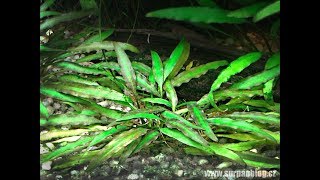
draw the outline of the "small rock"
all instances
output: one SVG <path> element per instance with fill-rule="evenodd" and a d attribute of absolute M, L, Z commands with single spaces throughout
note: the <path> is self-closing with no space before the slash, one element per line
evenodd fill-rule
<path fill-rule="evenodd" d="M 226 168 L 231 166 L 233 164 L 230 162 L 224 162 L 222 163 L 221 163 L 215 167 L 218 169 L 221 169 Z"/>
<path fill-rule="evenodd" d="M 44 147 L 41 143 L 40 146 L 40 154 L 44 154 L 49 152 L 49 148 Z"/>
<path fill-rule="evenodd" d="M 127 179 L 132 180 L 138 179 L 139 177 L 139 175 L 137 174 L 130 174 L 127 178 Z"/>
<path fill-rule="evenodd" d="M 46 143 L 46 146 L 50 148 L 50 150 L 52 150 L 56 147 L 51 143 Z"/>
<path fill-rule="evenodd" d="M 257 149 L 252 149 L 249 151 L 256 153 L 258 152 Z"/>
<path fill-rule="evenodd" d="M 174 173 L 179 177 L 181 177 L 182 176 L 184 171 L 182 170 L 178 170 Z"/>
<path fill-rule="evenodd" d="M 75 170 L 73 170 L 69 173 L 72 175 L 77 175 L 79 172 Z"/>
<path fill-rule="evenodd" d="M 54 103 L 53 105 L 54 109 L 58 110 L 59 108 L 60 110 L 61 105 L 58 103 Z"/>
<path fill-rule="evenodd" d="M 50 104 L 51 104 L 53 103 L 53 99 L 49 97 L 49 98 L 46 99 L 46 101 Z"/>
<path fill-rule="evenodd" d="M 54 113 L 58 115 L 64 113 L 61 111 L 57 111 Z"/>
<path fill-rule="evenodd" d="M 49 115 L 52 115 L 55 109 L 51 106 L 48 106 L 47 108 Z"/>
<path fill-rule="evenodd" d="M 113 160 L 109 162 L 110 167 L 114 167 L 119 164 L 119 161 Z"/>
<path fill-rule="evenodd" d="M 208 163 L 208 160 L 204 159 L 200 159 L 198 162 L 199 165 L 203 165 Z"/>
<path fill-rule="evenodd" d="M 60 175 L 56 175 L 56 179 L 61 179 L 64 178 Z"/>
<path fill-rule="evenodd" d="M 48 161 L 42 164 L 42 169 L 45 170 L 50 170 L 51 168 L 52 161 Z"/>
<path fill-rule="evenodd" d="M 162 162 L 160 165 L 160 167 L 164 169 L 169 167 L 170 163 L 168 162 Z"/>
<path fill-rule="evenodd" d="M 161 153 L 159 154 L 158 155 L 154 157 L 156 161 L 160 162 L 164 160 L 165 159 L 165 155 Z"/>

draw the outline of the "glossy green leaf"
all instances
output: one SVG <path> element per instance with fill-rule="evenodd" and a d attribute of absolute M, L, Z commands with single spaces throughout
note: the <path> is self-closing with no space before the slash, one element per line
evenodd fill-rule
<path fill-rule="evenodd" d="M 256 100 L 252 99 L 252 100 L 245 101 L 242 103 L 248 105 L 252 106 L 265 108 L 271 110 L 271 111 L 280 112 L 280 103 L 274 103 L 274 105 L 270 105 L 267 101 L 263 100 Z"/>
<path fill-rule="evenodd" d="M 268 70 L 266 70 L 262 72 L 252 76 L 250 76 L 238 82 L 233 84 L 230 88 L 231 89 L 249 89 L 255 86 L 256 86 L 260 85 L 276 77 L 280 74 L 280 67 L 279 65 L 277 66 L 272 68 Z"/>
<path fill-rule="evenodd" d="M 263 94 L 262 90 L 238 90 L 227 89 L 218 91 L 212 93 L 213 97 L 213 99 L 217 102 L 221 100 L 224 100 L 231 97 L 232 98 L 251 98 L 255 96 L 263 96 Z M 209 94 L 205 95 L 196 103 L 201 106 L 207 104 L 209 104 L 209 99 L 208 95 Z"/>
<path fill-rule="evenodd" d="M 213 83 L 211 87 L 210 92 L 212 92 L 216 90 L 220 87 L 222 83 L 227 82 L 230 77 L 240 72 L 251 64 L 259 60 L 262 54 L 259 52 L 254 52 L 250 53 L 240 57 L 237 59 L 231 62 L 228 67 L 221 72 L 217 78 Z"/>
<path fill-rule="evenodd" d="M 53 48 L 48 47 L 43 45 L 40 45 L 40 52 L 59 52 L 64 51 L 64 50 Z"/>
<path fill-rule="evenodd" d="M 90 151 L 77 154 L 76 155 L 64 158 L 61 163 L 57 164 L 55 164 L 52 168 L 52 170 L 56 170 L 65 169 L 72 167 L 73 167 L 86 163 L 96 156 L 98 154 L 99 150 L 95 150 L 97 151 Z"/>
<path fill-rule="evenodd" d="M 232 119 L 236 119 L 251 120 L 257 121 L 263 123 L 267 123 L 276 125 L 280 125 L 280 116 L 276 115 L 271 115 L 266 113 L 258 112 L 234 112 L 231 114 L 224 115 L 224 117 L 228 117 Z"/>
<path fill-rule="evenodd" d="M 133 141 L 145 134 L 147 131 L 147 129 L 141 128 L 136 128 L 123 132 L 115 137 L 114 137 L 112 141 L 110 141 L 107 145 L 102 148 L 97 156 L 92 159 L 89 165 L 87 170 L 90 171 L 92 171 L 98 165 L 103 161 L 107 160 L 108 159 L 118 152 L 122 150 Z"/>
<path fill-rule="evenodd" d="M 244 162 L 250 166 L 262 168 L 280 168 L 280 160 L 278 159 L 266 157 L 255 153 L 245 152 L 237 152 L 237 153 L 244 161 Z"/>
<path fill-rule="evenodd" d="M 40 12 L 43 11 L 47 10 L 48 8 L 54 4 L 55 0 L 46 0 L 42 3 L 44 4 L 41 4 L 40 8 Z"/>
<path fill-rule="evenodd" d="M 40 126 L 45 126 L 47 122 L 47 120 L 42 118 L 40 118 Z"/>
<path fill-rule="evenodd" d="M 69 82 L 63 82 L 53 84 L 47 84 L 47 87 L 52 88 L 58 91 L 60 91 L 64 93 L 82 97 L 87 98 L 107 99 L 111 100 L 122 101 L 126 102 L 127 99 L 125 95 L 109 88 L 97 85 L 92 85 L 94 86 L 79 83 Z"/>
<path fill-rule="evenodd" d="M 138 72 L 136 72 L 136 78 L 138 86 L 142 88 L 146 91 L 151 93 L 156 96 L 160 97 L 161 96 L 155 87 L 153 86 L 152 85 L 144 75 Z"/>
<path fill-rule="evenodd" d="M 118 125 L 117 127 L 113 127 L 110 129 L 100 133 L 101 134 L 96 135 L 93 140 L 92 140 L 88 146 L 89 147 L 93 146 L 99 143 L 109 136 L 113 135 L 127 129 L 129 129 L 125 126 Z"/>
<path fill-rule="evenodd" d="M 102 75 L 111 76 L 111 74 L 106 71 L 93 68 L 89 67 L 82 66 L 75 63 L 63 61 L 63 62 L 56 63 L 55 65 L 62 68 L 73 71 L 79 73 L 90 74 L 97 75 L 101 74 Z"/>
<path fill-rule="evenodd" d="M 256 126 L 244 121 L 238 121 L 228 118 L 208 118 L 207 120 L 208 122 L 218 126 L 227 127 L 242 131 L 247 131 L 260 136 L 263 137 L 264 137 L 274 142 L 276 142 L 276 139 L 272 136 L 259 128 Z"/>
<path fill-rule="evenodd" d="M 78 125 L 82 125 L 101 124 L 107 124 L 107 122 L 95 118 L 91 116 L 82 115 L 80 114 L 75 114 L 71 113 L 69 114 L 65 114 L 53 115 L 49 117 L 47 122 L 46 125 L 55 126 L 71 125 L 73 126 Z"/>
<path fill-rule="evenodd" d="M 206 120 L 206 118 L 201 111 L 196 105 L 192 105 L 188 106 L 189 110 L 192 114 L 194 118 L 198 125 L 204 129 L 204 133 L 212 140 L 217 142 L 218 140 L 218 139 L 213 132 L 209 124 Z"/>
<path fill-rule="evenodd" d="M 152 64 L 152 69 L 155 81 L 157 82 L 159 91 L 161 96 L 162 96 L 163 92 L 164 73 L 163 65 L 159 55 L 156 52 L 152 51 L 151 50 Z"/>
<path fill-rule="evenodd" d="M 72 74 L 65 74 L 59 77 L 60 82 L 61 81 L 72 82 L 84 84 L 89 85 L 96 86 L 94 85 L 98 86 L 100 85 L 96 82 L 88 80 L 88 78 L 84 78 L 78 75 Z"/>
<path fill-rule="evenodd" d="M 175 112 L 176 107 L 178 103 L 178 98 L 175 90 L 173 86 L 172 85 L 170 80 L 166 80 L 164 86 L 164 90 L 166 91 L 166 95 L 171 102 L 173 112 L 174 110 Z"/>
<path fill-rule="evenodd" d="M 45 162 L 60 156 L 68 154 L 81 149 L 79 148 L 83 148 L 84 145 L 90 142 L 93 138 L 94 137 L 84 137 L 79 140 L 75 142 L 69 143 L 65 146 L 61 147 L 54 151 L 50 153 L 41 159 L 40 160 L 41 162 Z"/>
<path fill-rule="evenodd" d="M 109 52 L 105 52 L 103 56 L 103 53 L 97 53 L 90 55 L 88 55 L 84 57 L 80 58 L 76 60 L 76 63 L 88 62 L 94 60 L 100 59 L 104 57 L 104 55 L 107 57 L 117 57 L 115 52 L 113 51 L 107 51 Z"/>
<path fill-rule="evenodd" d="M 187 145 L 203 150 L 204 148 L 205 147 L 200 144 L 192 140 L 179 131 L 177 130 L 172 129 L 168 128 L 160 128 L 160 132 L 179 141 Z"/>
<path fill-rule="evenodd" d="M 280 65 L 280 52 L 276 52 L 278 53 L 273 54 L 267 61 L 265 65 L 265 69 L 270 69 L 277 66 L 278 65 Z"/>
<path fill-rule="evenodd" d="M 121 73 L 125 81 L 128 88 L 135 94 L 136 92 L 136 75 L 132 67 L 131 62 L 125 52 L 118 43 L 113 43 L 118 59 L 118 64 L 120 65 L 121 69 Z"/>
<path fill-rule="evenodd" d="M 137 113 L 133 114 L 129 113 L 124 115 L 120 118 L 117 119 L 117 121 L 124 121 L 134 119 L 140 118 L 155 119 L 161 120 L 161 118 L 153 114 L 142 112 L 141 113 Z"/>
<path fill-rule="evenodd" d="M 60 23 L 70 21 L 77 19 L 79 19 L 94 13 L 94 11 L 90 10 L 86 10 L 82 11 L 74 11 L 50 18 L 46 20 L 42 23 L 40 25 L 40 31 L 42 31 L 50 28 Z"/>
<path fill-rule="evenodd" d="M 146 134 L 135 148 L 132 154 L 139 152 L 142 148 L 148 146 L 151 142 L 156 140 L 158 137 L 160 133 L 158 132 L 160 131 L 152 131 L 154 130 L 151 131 L 147 134 Z"/>
<path fill-rule="evenodd" d="M 239 155 L 232 151 L 226 148 L 219 144 L 215 143 L 210 143 L 210 146 L 209 147 L 211 151 L 214 151 L 214 153 L 220 156 L 222 156 L 228 158 L 237 162 L 241 164 L 245 164 L 245 163 Z"/>
<path fill-rule="evenodd" d="M 164 63 L 164 81 L 167 78 L 171 80 L 174 76 L 178 74 L 178 73 L 181 69 L 188 58 L 190 51 L 190 44 L 184 39 L 182 39 L 172 53 L 169 58 Z"/>
<path fill-rule="evenodd" d="M 149 76 L 149 72 L 151 71 L 151 68 L 148 66 L 144 64 L 139 62 L 133 61 L 132 64 L 132 66 L 134 70 L 139 72 L 146 76 Z"/>
<path fill-rule="evenodd" d="M 168 107 L 172 107 L 171 103 L 167 100 L 166 99 L 158 98 L 145 98 L 141 99 L 141 101 L 146 102 L 148 102 L 156 104 L 160 104 L 164 105 Z"/>
<path fill-rule="evenodd" d="M 125 162 L 126 159 L 132 154 L 133 154 L 134 151 L 137 146 L 140 142 L 141 141 L 141 137 L 138 138 L 130 143 L 124 150 L 124 151 L 119 154 L 119 158 L 120 162 Z"/>
<path fill-rule="evenodd" d="M 186 136 L 195 141 L 205 146 L 208 145 L 208 142 L 200 135 L 195 131 L 192 129 L 188 127 L 182 123 L 175 121 L 167 121 L 166 124 L 170 129 L 175 128 L 179 130 L 181 132 Z"/>
<path fill-rule="evenodd" d="M 192 155 L 205 156 L 213 155 L 213 153 L 211 152 L 201 150 L 197 148 L 191 147 L 188 147 L 184 148 L 185 153 L 188 154 Z"/>
<path fill-rule="evenodd" d="M 95 103 L 85 103 L 84 106 L 89 109 L 93 109 L 92 110 L 97 112 L 104 116 L 108 117 L 109 118 L 116 119 L 122 116 L 122 112 L 117 110 L 109 109 L 101 106 Z"/>
<path fill-rule="evenodd" d="M 164 111 L 162 114 L 163 117 L 167 119 L 174 119 L 178 120 L 187 126 L 191 128 L 196 129 L 202 130 L 204 129 L 196 125 L 185 119 L 179 115 L 173 112 L 169 111 Z"/>
<path fill-rule="evenodd" d="M 46 88 L 48 87 L 41 86 L 40 89 L 40 93 L 47 96 L 63 101 L 72 102 L 84 103 L 88 103 L 89 102 L 81 98 L 74 96 L 61 93 L 51 88 Z"/>
<path fill-rule="evenodd" d="M 73 136 L 77 136 L 82 134 L 86 132 L 90 132 L 92 130 L 88 129 L 72 129 L 68 130 L 53 130 L 46 132 L 48 133 L 40 134 L 40 141 L 48 141 L 54 139 L 68 137 Z"/>
<path fill-rule="evenodd" d="M 276 13 L 280 12 L 280 0 L 277 1 L 272 3 L 265 7 L 256 14 L 253 19 L 254 22 L 257 22 L 263 19 Z"/>
<path fill-rule="evenodd" d="M 139 50 L 134 46 L 126 43 L 110 41 L 105 41 L 101 42 L 95 42 L 88 44 L 82 44 L 79 46 L 75 48 L 71 48 L 70 51 L 75 52 L 86 52 L 102 50 L 110 51 L 115 50 L 114 43 L 116 43 L 120 48 L 124 50 L 128 50 L 132 52 L 139 53 Z"/>
<path fill-rule="evenodd" d="M 266 144 L 266 141 L 264 140 L 253 140 L 255 141 L 250 141 L 237 143 L 233 143 L 223 144 L 222 146 L 225 148 L 229 149 L 233 151 L 246 151 Z"/>
<path fill-rule="evenodd" d="M 47 109 L 43 104 L 40 99 L 40 114 L 46 118 L 50 117 L 49 116 L 48 110 Z"/>
<path fill-rule="evenodd" d="M 56 11 L 43 11 L 41 12 L 40 13 L 40 19 L 44 18 L 45 17 L 52 16 L 61 15 L 61 13 Z"/>
<path fill-rule="evenodd" d="M 273 99 L 273 94 L 272 89 L 273 91 L 273 86 L 275 79 L 272 79 L 268 81 L 264 84 L 263 91 L 265 100 L 270 104 L 274 104 Z"/>
<path fill-rule="evenodd" d="M 175 8 L 171 8 L 163 9 L 147 13 L 146 17 L 150 17 L 163 18 L 176 20 L 194 22 L 200 22 L 208 24 L 211 23 L 231 23 L 233 24 L 246 22 L 244 21 L 246 20 L 237 18 L 229 17 L 226 15 L 230 12 L 229 11 L 215 7 L 216 8 L 204 7 L 179 7 Z"/>
<path fill-rule="evenodd" d="M 257 136 L 253 134 L 243 133 L 234 133 L 232 134 L 216 134 L 218 138 L 219 137 L 224 137 L 237 140 L 242 141 L 250 141 L 261 140 L 261 137 Z"/>
<path fill-rule="evenodd" d="M 239 9 L 233 11 L 229 13 L 228 14 L 229 17 L 242 18 L 246 18 L 254 16 L 260 10 L 267 5 L 268 5 L 268 3 L 267 1 L 263 1 L 261 2 L 257 2 L 248 6 L 243 7 Z"/>
<path fill-rule="evenodd" d="M 213 62 L 198 66 L 182 72 L 177 75 L 177 76 L 173 78 L 171 82 L 172 82 L 173 86 L 180 86 L 181 84 L 189 82 L 191 79 L 200 77 L 202 75 L 206 73 L 207 73 L 208 70 L 211 70 L 219 68 L 219 67 L 227 65 L 229 63 L 226 61 L 215 61 Z"/>

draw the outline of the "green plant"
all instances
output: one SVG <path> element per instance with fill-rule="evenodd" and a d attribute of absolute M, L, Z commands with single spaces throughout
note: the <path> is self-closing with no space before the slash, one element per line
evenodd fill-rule
<path fill-rule="evenodd" d="M 197 155 L 217 155 L 249 166 L 269 168 L 279 168 L 279 160 L 247 152 L 254 148 L 264 146 L 277 146 L 280 142 L 279 127 L 280 123 L 279 104 L 273 101 L 272 94 L 273 88 L 279 78 L 280 54 L 277 53 L 270 57 L 265 66 L 265 70 L 261 72 L 245 78 L 239 81 L 232 81 L 230 86 L 225 87 L 221 86 L 233 78 L 232 77 L 260 59 L 262 54 L 258 52 L 253 52 L 240 57 L 230 63 L 225 60 L 214 61 L 195 67 L 189 67 L 182 70 L 189 56 L 190 44 L 183 38 L 173 51 L 168 59 L 163 62 L 157 52 L 151 51 L 152 66 L 131 60 L 126 52 L 139 53 L 138 49 L 131 44 L 105 40 L 113 33 L 113 29 L 101 32 L 101 28 L 85 28 L 67 41 L 61 38 L 63 34 L 63 29 L 57 30 L 45 45 L 40 46 L 41 58 L 41 76 L 40 125 L 42 129 L 48 131 L 40 135 L 40 141 L 55 143 L 58 147 L 49 153 L 41 155 L 41 162 L 55 160 L 59 157 L 66 157 L 59 163 L 55 164 L 54 169 L 68 168 L 81 164 L 89 164 L 88 170 L 92 170 L 107 159 L 116 157 L 123 160 L 157 140 L 165 142 L 174 141 L 184 144 L 186 153 Z M 226 67 L 221 71 L 212 85 L 209 93 L 196 102 L 183 102 L 179 101 L 175 88 L 205 74 L 210 70 L 216 70 Z M 43 103 L 44 97 L 50 97 L 73 108 L 74 112 L 52 115 Z M 96 100 L 103 100 L 121 106 L 121 110 L 102 105 Z M 95 4 L 82 4 L 90 1 L 81 1 L 83 9 L 91 9 Z M 75 55 L 86 54 L 86 56 L 72 61 L 67 59 Z M 216 5 L 211 1 L 198 1 L 209 6 Z M 218 141 L 222 137 L 227 138 L 229 142 L 223 144 Z M 47 1 L 42 9 L 46 9 L 54 1 Z M 66 126 L 69 130 L 61 130 L 62 126 Z"/>
<path fill-rule="evenodd" d="M 41 126 L 46 128 L 67 125 L 74 127 L 80 126 L 82 130 L 85 129 L 89 132 L 101 132 L 97 135 L 83 136 L 78 140 L 57 149 L 41 158 L 41 163 L 87 147 L 87 151 L 71 157 L 57 168 L 67 167 L 81 163 L 85 163 L 90 161 L 88 170 L 91 170 L 105 160 L 112 157 L 118 157 L 123 159 L 143 148 L 163 134 L 188 145 L 185 152 L 193 154 L 201 153 L 211 155 L 216 154 L 230 159 L 240 163 L 245 163 L 252 166 L 269 167 L 280 167 L 277 163 L 271 164 L 257 156 L 252 154 L 249 160 L 242 152 L 262 144 L 279 144 L 279 133 L 264 130 L 271 125 L 277 128 L 279 124 L 279 116 L 276 112 L 272 114 L 264 113 L 237 113 L 227 112 L 221 116 L 212 116 L 213 112 L 209 113 L 205 108 L 203 113 L 200 106 L 207 105 L 210 101 L 206 96 L 198 102 L 190 102 L 180 105 L 174 88 L 204 74 L 209 70 L 228 65 L 228 61 L 216 61 L 209 63 L 180 72 L 189 54 L 189 44 L 183 39 L 175 49 L 167 60 L 162 63 L 158 54 L 152 50 L 152 67 L 136 62 L 131 62 L 123 49 L 136 50 L 133 46 L 117 42 L 106 42 L 84 44 L 69 50 L 74 51 L 89 51 L 100 50 L 115 51 L 117 58 L 117 63 L 104 61 L 85 68 L 79 64 L 62 61 L 54 64 L 55 66 L 87 75 L 87 78 L 73 74 L 60 76 L 56 82 L 48 82 L 43 84 L 40 90 L 43 95 L 50 96 L 71 105 L 77 109 L 76 113 L 48 116 L 41 104 L 43 117 L 40 122 Z M 234 61 L 224 70 L 220 74 L 214 83 L 212 93 L 215 101 L 231 97 L 235 99 L 241 97 L 243 101 L 227 104 L 227 107 L 247 101 L 253 96 L 263 96 L 262 90 L 245 90 L 260 85 L 277 76 L 276 72 L 266 78 L 255 80 L 253 84 L 247 82 L 252 80 L 244 80 L 219 93 L 214 91 L 233 74 L 241 71 L 251 63 L 260 58 L 260 53 L 251 53 Z M 248 136 L 255 139 L 255 141 L 243 142 L 232 144 L 218 144 L 218 138 L 221 132 L 225 132 L 224 135 L 232 135 L 234 131 L 244 132 L 238 139 Z M 91 98 L 103 98 L 133 109 L 127 113 L 102 107 Z M 78 135 L 83 131 L 60 132 L 56 130 L 45 140 Z M 95 145 L 100 145 L 101 149 L 92 151 L 88 150 Z M 267 70 L 259 74 L 248 78 L 253 79 L 263 73 L 264 77 Z M 108 87 L 101 85 L 103 81 L 110 82 Z M 100 120 L 101 115 L 108 117 L 108 121 Z M 135 126 L 135 120 L 140 120 L 144 122 Z M 277 63 L 268 63 L 270 69 Z M 219 111 L 223 108 L 220 104 Z M 163 98 L 165 92 L 167 98 Z M 188 108 L 183 108 L 186 104 Z M 187 117 L 192 117 L 189 121 Z"/>
<path fill-rule="evenodd" d="M 247 22 L 245 18 L 249 18 L 253 17 L 253 22 L 257 22 L 263 19 L 272 15 L 280 12 L 280 0 L 274 1 L 275 0 L 257 1 L 253 2 L 250 4 L 240 8 L 236 10 L 230 10 L 221 7 L 213 1 L 210 0 L 206 1 L 197 1 L 199 5 L 198 6 L 182 7 L 170 8 L 153 11 L 146 14 L 147 17 L 151 17 L 171 19 L 175 20 L 186 21 L 194 23 L 207 23 L 205 24 L 214 23 L 242 23 Z"/>

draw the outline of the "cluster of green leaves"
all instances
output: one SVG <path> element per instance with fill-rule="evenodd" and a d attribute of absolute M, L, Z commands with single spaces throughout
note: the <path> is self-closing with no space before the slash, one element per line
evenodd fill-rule
<path fill-rule="evenodd" d="M 227 81 L 233 75 L 240 72 L 261 57 L 261 53 L 256 52 L 245 55 L 235 60 L 229 64 L 227 60 L 215 61 L 180 72 L 189 55 L 190 44 L 183 39 L 174 50 L 168 59 L 163 62 L 155 51 L 151 51 L 152 67 L 138 62 L 131 62 L 125 51 L 139 52 L 134 46 L 123 43 L 108 41 L 84 43 L 76 48 L 69 48 L 70 52 L 105 50 L 109 53 L 114 52 L 117 57 L 117 62 L 107 61 L 101 61 L 88 67 L 82 66 L 81 62 L 99 59 L 96 54 L 79 59 L 75 62 L 61 61 L 54 63 L 54 66 L 60 67 L 62 72 L 67 70 L 75 73 L 60 75 L 54 82 L 48 81 L 41 85 L 40 93 L 56 99 L 74 107 L 77 112 L 65 114 L 49 116 L 47 111 L 40 101 L 41 115 L 40 125 L 44 128 L 51 128 L 56 129 L 45 135 L 44 141 L 59 139 L 70 140 L 70 136 L 78 136 L 84 132 L 91 132 L 90 135 L 84 136 L 43 156 L 41 162 L 48 161 L 75 151 L 87 148 L 87 151 L 72 156 L 64 163 L 55 168 L 63 168 L 90 161 L 88 170 L 91 170 L 108 158 L 117 157 L 124 159 L 130 155 L 137 152 L 158 138 L 160 134 L 166 135 L 188 146 L 185 152 L 193 154 L 219 155 L 235 161 L 253 166 L 271 168 L 280 166 L 278 160 L 253 154 L 246 155 L 247 151 L 257 146 L 279 143 L 279 104 L 274 103 L 270 95 L 271 88 L 279 74 L 279 56 L 275 55 L 268 60 L 265 71 L 246 78 L 225 89 L 219 90 L 221 84 Z M 180 104 L 175 89 L 181 85 L 204 74 L 209 70 L 214 70 L 223 66 L 227 66 L 215 80 L 209 93 L 197 102 L 192 102 Z M 132 109 L 127 113 L 103 107 L 95 102 L 93 99 L 107 99 Z M 218 136 L 237 140 L 241 142 L 233 144 L 218 144 Z M 258 109 L 266 112 L 245 112 L 241 113 L 233 112 L 239 110 L 243 111 L 244 107 L 253 110 Z M 64 124 L 75 128 L 68 131 L 56 130 Z M 228 103 L 217 106 L 216 102 L 230 98 Z M 266 97 L 266 100 L 252 100 L 254 96 Z M 90 151 L 91 146 L 101 145 L 99 150 Z M 220 116 L 212 116 L 212 114 L 222 111 L 227 111 Z M 143 119 L 147 122 L 135 125 L 137 119 Z M 111 118 L 107 121 L 99 119 L 102 115 Z M 215 108 L 208 113 L 211 102 Z M 267 130 L 270 126 L 278 131 L 271 131 Z"/>
<path fill-rule="evenodd" d="M 205 24 L 214 23 L 233 23 L 231 24 L 239 23 L 243 23 L 247 21 L 247 18 L 253 18 L 253 22 L 257 22 L 270 16 L 280 12 L 280 0 L 268 0 L 262 1 L 258 0 L 250 3 L 250 4 L 235 10 L 231 10 L 225 9 L 221 7 L 216 3 L 212 0 L 197 0 L 198 6 L 183 7 L 179 7 L 163 9 L 150 12 L 145 16 L 149 17 L 164 18 L 182 21 L 186 21 L 196 23 L 207 23 Z"/>
<path fill-rule="evenodd" d="M 49 131 L 39 136 L 42 143 L 50 142 L 58 145 L 56 149 L 41 156 L 41 163 L 62 157 L 66 157 L 61 163 L 55 164 L 54 169 L 67 168 L 82 164 L 89 164 L 88 170 L 92 170 L 107 159 L 117 157 L 123 160 L 144 148 L 158 139 L 162 141 L 175 141 L 186 145 L 185 152 L 190 154 L 217 155 L 244 164 L 256 167 L 273 168 L 279 168 L 279 160 L 252 153 L 248 150 L 267 145 L 276 145 L 280 143 L 279 133 L 280 117 L 279 110 L 280 104 L 273 101 L 272 92 L 274 86 L 279 77 L 280 53 L 275 54 L 267 61 L 264 71 L 245 78 L 225 88 L 220 86 L 261 58 L 261 52 L 252 52 L 230 62 L 223 60 L 215 61 L 195 67 L 182 68 L 189 57 L 190 45 L 185 39 L 181 40 L 168 59 L 162 61 L 157 52 L 151 50 L 152 66 L 131 60 L 125 51 L 140 52 L 135 46 L 125 43 L 105 40 L 113 33 L 112 29 L 98 33 L 87 27 L 73 37 L 71 42 L 65 42 L 58 33 L 45 46 L 41 46 L 41 52 L 43 68 L 46 73 L 41 78 L 40 94 L 44 97 L 50 97 L 67 105 L 73 107 L 75 111 L 64 114 L 51 115 L 40 99 L 40 127 Z M 224 67 L 212 84 L 210 92 L 198 101 L 183 103 L 179 100 L 175 89 L 184 83 L 205 74 L 210 70 L 215 70 Z M 123 107 L 127 107 L 132 110 L 128 113 L 99 105 L 95 99 L 108 100 Z M 73 62 L 67 61 L 65 57 L 70 57 L 81 52 L 87 55 Z M 224 144 L 218 143 L 221 137 L 229 139 L 233 142 Z M 48 71 L 49 66 L 57 67 L 59 71 Z M 61 130 L 61 126 L 68 126 L 70 130 Z M 99 62 L 86 65 L 82 64 L 92 61 Z M 108 59 L 109 57 L 116 57 L 115 61 Z M 102 115 L 109 119 L 101 119 Z M 82 43 L 81 38 L 87 39 Z M 137 120 L 142 121 L 137 124 Z"/>

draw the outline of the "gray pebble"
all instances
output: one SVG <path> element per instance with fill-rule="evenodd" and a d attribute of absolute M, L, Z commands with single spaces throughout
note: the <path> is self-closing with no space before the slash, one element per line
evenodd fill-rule
<path fill-rule="evenodd" d="M 199 165 L 203 165 L 208 163 L 208 160 L 204 159 L 200 159 L 198 162 Z"/>

